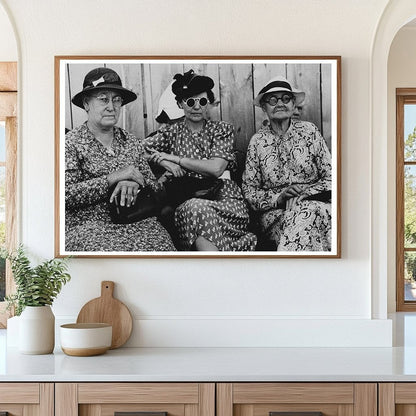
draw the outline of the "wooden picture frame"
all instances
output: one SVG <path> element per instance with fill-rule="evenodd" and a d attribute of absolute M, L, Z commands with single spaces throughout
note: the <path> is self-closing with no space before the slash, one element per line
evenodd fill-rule
<path fill-rule="evenodd" d="M 81 257 L 151 257 L 222 258 L 341 258 L 341 56 L 236 56 L 219 57 L 207 56 L 55 56 L 55 153 L 56 169 L 55 192 L 55 255 L 59 257 L 70 255 Z M 296 185 L 299 166 L 304 170 L 303 177 L 311 175 L 321 181 L 323 175 L 320 171 L 325 152 L 327 163 L 327 190 L 324 203 L 325 220 L 319 219 L 321 207 L 313 214 L 318 216 L 310 223 L 322 234 L 302 230 L 299 242 L 290 242 L 290 247 L 282 243 L 278 226 L 273 222 L 274 231 L 268 235 L 266 231 L 265 209 L 252 209 L 255 203 L 244 201 L 250 196 L 244 184 L 241 200 L 250 213 L 250 218 L 245 226 L 247 233 L 254 233 L 256 239 L 245 245 L 228 244 L 229 233 L 216 242 L 218 250 L 195 251 L 195 244 L 184 244 L 181 239 L 174 249 L 122 249 L 111 246 L 104 249 L 80 248 L 83 243 L 72 245 L 71 235 L 75 234 L 78 241 L 89 238 L 81 223 L 77 219 L 78 233 L 72 227 L 73 212 L 66 205 L 66 198 L 71 198 L 72 174 L 66 157 L 70 152 L 64 148 L 70 142 L 67 135 L 78 134 L 78 130 L 87 119 L 87 113 L 70 100 L 83 89 L 83 81 L 88 71 L 99 67 L 111 68 L 119 75 L 123 87 L 135 93 L 138 98 L 128 104 L 122 105 L 116 126 L 140 139 L 142 144 L 149 143 L 143 139 L 156 132 L 157 138 L 161 134 L 160 125 L 156 119 L 162 109 L 160 100 L 163 93 L 169 90 L 175 74 L 183 74 L 192 69 L 196 75 L 209 76 L 214 82 L 214 99 L 207 104 L 204 116 L 213 125 L 231 125 L 233 133 L 233 162 L 229 159 L 227 167 L 232 166 L 230 179 L 241 187 L 249 142 L 260 128 L 268 129 L 270 115 L 253 103 L 260 90 L 276 77 L 284 77 L 290 85 L 293 104 L 303 104 L 303 112 L 295 134 L 290 140 L 297 140 L 295 148 L 306 140 L 309 152 L 316 150 L 316 154 L 308 154 L 305 164 L 299 164 L 297 173 L 291 174 L 290 187 Z M 286 187 L 267 187 L 266 207 L 271 211 L 278 209 L 286 215 L 289 211 L 278 196 Z M 185 173 L 190 173 L 187 156 L 176 155 L 172 150 L 171 155 L 177 156 L 177 161 Z M 313 182 L 303 184 L 296 195 L 315 194 Z M 318 140 L 318 136 L 324 150 L 319 152 L 311 140 Z M 310 168 L 309 163 L 319 166 L 317 171 Z M 273 85 L 271 92 L 284 90 Z M 323 201 L 314 201 L 313 210 Z M 272 165 L 277 172 L 281 165 Z M 93 226 L 89 231 L 90 235 L 95 233 Z M 104 179 L 100 186 L 108 186 Z M 179 107 L 188 105 L 181 101 Z M 285 230 L 295 230 L 286 225 Z M 139 239 L 145 234 L 138 232 Z M 269 237 L 277 234 L 273 241 Z M 297 94 L 300 90 L 306 94 Z"/>

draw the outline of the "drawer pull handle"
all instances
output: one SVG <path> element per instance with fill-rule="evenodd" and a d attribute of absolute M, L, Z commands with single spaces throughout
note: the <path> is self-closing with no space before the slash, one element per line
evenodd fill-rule
<path fill-rule="evenodd" d="M 160 412 L 142 411 L 139 411 L 135 412 L 116 412 L 115 411 L 114 416 L 167 416 L 167 412 Z"/>
<path fill-rule="evenodd" d="M 286 412 L 269 412 L 269 416 L 323 416 L 322 412 L 302 412 L 296 411 L 290 412 L 292 411 Z"/>

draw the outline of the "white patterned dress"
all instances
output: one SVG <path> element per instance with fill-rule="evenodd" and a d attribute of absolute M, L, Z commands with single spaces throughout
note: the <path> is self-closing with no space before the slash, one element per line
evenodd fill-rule
<path fill-rule="evenodd" d="M 175 212 L 175 223 L 180 239 L 181 249 L 190 250 L 198 236 L 203 236 L 212 243 L 221 251 L 251 251 L 255 249 L 256 241 L 256 236 L 248 231 L 249 219 L 248 208 L 238 185 L 230 179 L 224 179 L 224 185 L 217 200 L 209 200 L 194 198 L 187 200 L 178 207 Z M 190 158 L 199 159 L 222 158 L 232 163 L 234 159 L 233 150 L 234 130 L 232 125 L 221 121 L 206 121 L 202 131 L 192 132 L 188 129 L 185 122 L 180 122 L 163 127 L 154 135 L 145 139 L 144 145 L 162 152 Z M 187 171 L 188 176 L 201 177 L 198 173 Z"/>
<path fill-rule="evenodd" d="M 304 200 L 290 209 L 277 209 L 277 200 L 280 195 L 288 186 L 296 184 L 302 187 L 305 194 L 312 195 L 331 190 L 331 156 L 325 141 L 315 125 L 308 122 L 292 120 L 288 131 L 281 137 L 277 137 L 269 126 L 263 127 L 251 138 L 248 149 L 242 187 L 244 195 L 252 209 L 260 213 L 260 224 L 263 232 L 268 238 L 276 243 L 277 251 L 331 251 L 331 203 L 312 200 Z"/>
<path fill-rule="evenodd" d="M 166 230 L 155 217 L 150 217 L 132 224 L 115 224 L 111 221 L 109 211 L 109 184 L 107 178 L 108 174 L 130 165 L 137 167 L 143 175 L 146 184 L 157 190 L 158 184 L 144 156 L 144 150 L 139 140 L 134 136 L 119 128 L 114 127 L 114 137 L 110 151 L 106 148 L 93 136 L 86 123 L 66 134 L 65 145 L 65 250 L 73 252 L 113 252 L 168 251 L 176 251 L 170 236 Z"/>

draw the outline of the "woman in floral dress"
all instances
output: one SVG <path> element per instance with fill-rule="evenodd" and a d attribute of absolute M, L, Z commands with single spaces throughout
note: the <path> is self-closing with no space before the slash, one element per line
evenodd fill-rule
<path fill-rule="evenodd" d="M 255 104 L 261 107 L 269 119 L 269 125 L 260 129 L 251 139 L 248 147 L 245 171 L 243 175 L 243 192 L 251 207 L 258 212 L 262 231 L 268 239 L 274 241 L 278 251 L 331 251 L 331 155 L 323 138 L 316 126 L 312 123 L 291 119 L 296 105 L 304 100 L 305 94 L 292 88 L 289 82 L 284 77 L 276 77 L 268 82 L 260 91 L 255 100 Z"/>
<path fill-rule="evenodd" d="M 159 187 L 144 156 L 144 150 L 139 140 L 124 130 L 115 126 L 119 118 L 121 106 L 137 99 L 136 94 L 122 87 L 121 80 L 116 72 L 108 68 L 96 68 L 86 75 L 82 91 L 73 97 L 72 102 L 87 112 L 88 120 L 82 125 L 66 134 L 65 143 L 65 250 L 69 252 L 111 252 L 174 251 L 175 249 L 169 235 L 154 216 L 131 224 L 113 224 L 109 212 L 109 203 L 116 195 L 120 195 L 120 204 L 128 206 L 134 204 L 140 189 L 147 185 L 155 189 Z M 115 188 L 110 196 L 109 188 Z"/>
<path fill-rule="evenodd" d="M 208 104 L 215 102 L 212 90 L 214 83 L 211 78 L 195 74 L 193 69 L 184 74 L 176 74 L 172 89 L 178 104 L 184 111 L 185 119 L 174 124 L 165 126 L 154 135 L 146 139 L 144 145 L 150 153 L 150 160 L 166 169 L 168 175 L 179 177 L 188 175 L 192 177 L 222 177 L 224 184 L 218 197 L 214 200 L 194 198 L 189 199 L 177 207 L 175 213 L 175 223 L 181 250 L 216 251 L 254 251 L 256 240 L 255 235 L 248 232 L 249 216 L 248 210 L 240 189 L 231 179 L 223 177 L 227 168 L 234 160 L 233 152 L 234 128 L 226 122 L 206 120 Z"/>

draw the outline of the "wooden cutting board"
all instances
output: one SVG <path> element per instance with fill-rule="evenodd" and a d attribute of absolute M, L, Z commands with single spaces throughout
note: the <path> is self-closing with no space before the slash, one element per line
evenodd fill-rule
<path fill-rule="evenodd" d="M 85 304 L 80 311 L 77 318 L 77 323 L 107 323 L 112 325 L 112 340 L 111 349 L 117 348 L 121 346 L 127 341 L 131 334 L 132 330 L 132 317 L 127 307 L 120 301 L 113 297 L 113 293 L 115 284 L 111 281 L 103 281 L 101 284 L 101 296 L 90 301 Z"/>

